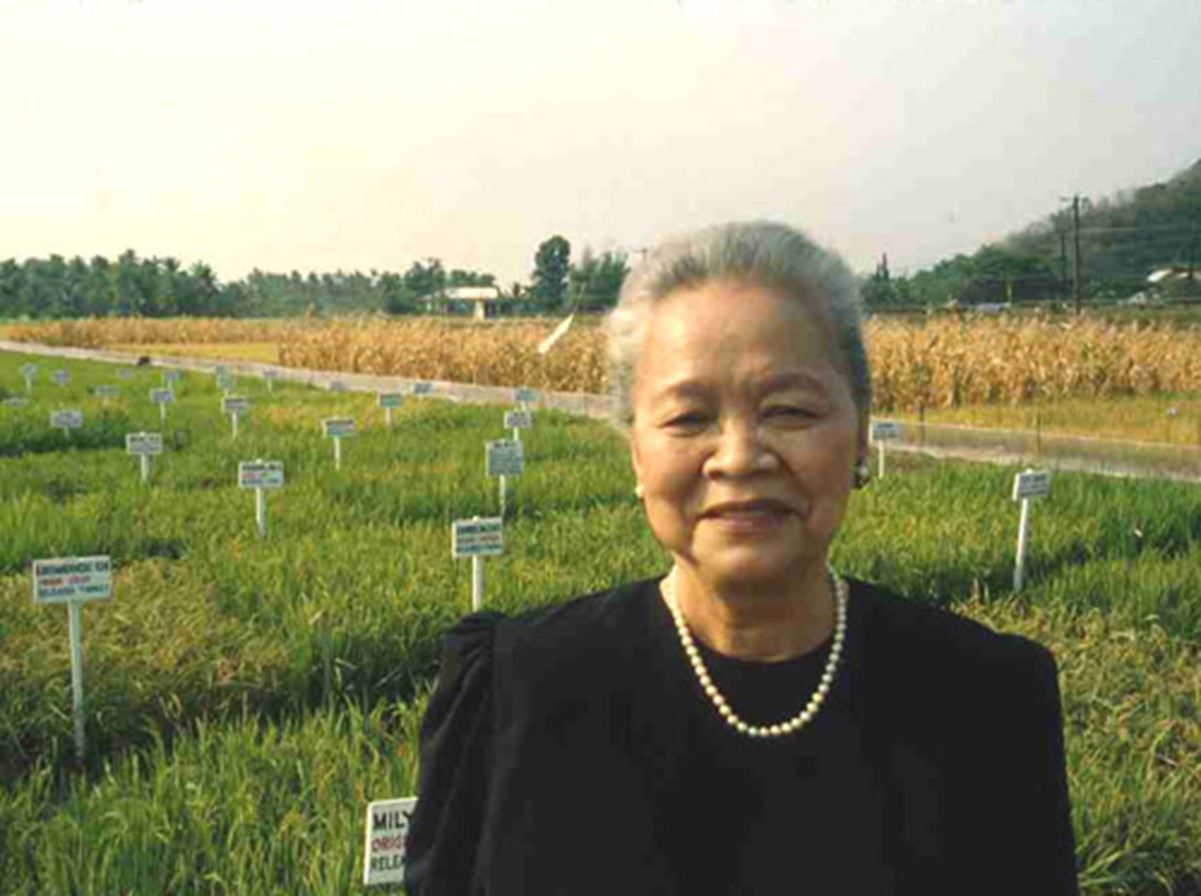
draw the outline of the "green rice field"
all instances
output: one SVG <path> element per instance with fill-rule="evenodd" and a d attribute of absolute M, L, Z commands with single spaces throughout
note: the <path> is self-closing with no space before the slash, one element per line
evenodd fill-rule
<path fill-rule="evenodd" d="M 0 405 L 0 894 L 341 894 L 361 892 L 366 803 L 415 794 L 418 726 L 436 674 L 442 632 L 470 610 L 471 563 L 450 556 L 451 521 L 497 513 L 497 486 L 485 474 L 483 442 L 506 437 L 501 409 L 409 396 L 388 430 L 372 396 L 241 379 L 232 391 L 253 401 L 235 441 L 212 375 L 184 373 L 164 427 L 147 393 L 161 384 L 161 370 L 101 363 L 43 358 L 26 405 Z M 1201 894 L 1201 485 L 1057 473 L 1050 497 L 1034 503 L 1026 589 L 1011 591 L 1018 510 L 1010 497 L 1015 469 L 893 455 L 887 477 L 855 495 L 832 555 L 836 568 L 1048 645 L 1059 663 L 1080 881 L 1086 894 Z M 487 607 L 513 612 L 666 570 L 669 562 L 644 523 L 622 439 L 602 424 L 540 409 L 525 436 L 526 473 L 509 486 L 504 556 L 487 560 Z M 88 756 L 74 756 L 66 608 L 33 604 L 30 574 L 35 558 L 111 555 L 114 599 L 83 606 Z M 284 461 L 286 485 L 267 496 L 267 537 L 256 534 L 253 493 L 237 488 L 237 463 L 257 458 Z M 162 431 L 164 448 L 143 485 L 137 459 L 124 453 L 126 432 Z M 341 471 L 319 424 L 334 416 L 356 418 L 360 433 L 344 441 Z M 26 396 L 20 368 L 31 356 L 0 354 L 0 399 Z M 84 425 L 68 435 L 48 425 L 52 410 L 81 409 Z M 121 389 L 107 405 L 89 390 L 104 383 Z M 55 369 L 69 371 L 65 387 L 49 379 Z"/>

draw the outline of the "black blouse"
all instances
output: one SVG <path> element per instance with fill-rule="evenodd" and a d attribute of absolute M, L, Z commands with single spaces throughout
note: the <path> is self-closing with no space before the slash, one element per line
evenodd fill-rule
<path fill-rule="evenodd" d="M 1040 644 L 851 579 L 844 649 L 825 703 L 809 723 L 789 736 L 754 740 L 729 728 L 705 695 L 684 652 L 656 578 L 508 617 L 487 610 L 464 617 L 445 638 L 440 674 L 421 729 L 418 799 L 409 831 L 405 875 L 410 896 L 576 894 L 988 894 L 1078 894 L 1055 657 Z M 773 724 L 794 717 L 815 693 L 833 640 L 797 660 L 764 663 L 727 658 L 695 640 L 713 680 L 738 715 L 750 724 Z"/>

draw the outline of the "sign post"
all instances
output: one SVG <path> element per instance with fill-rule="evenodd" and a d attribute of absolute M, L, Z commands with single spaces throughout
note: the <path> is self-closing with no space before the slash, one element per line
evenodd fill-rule
<path fill-rule="evenodd" d="M 400 799 L 372 802 L 368 804 L 365 834 L 364 871 L 363 885 L 368 886 L 403 883 L 403 875 L 406 838 L 418 797 L 408 797 Z"/>
<path fill-rule="evenodd" d="M 504 427 L 512 430 L 512 440 L 516 442 L 521 442 L 520 430 L 532 428 L 532 415 L 530 411 L 524 408 L 521 410 L 509 411 L 504 414 Z"/>
<path fill-rule="evenodd" d="M 26 393 L 30 395 L 32 388 L 33 381 L 36 377 L 38 369 L 37 365 L 32 363 L 27 363 L 21 366 L 21 370 L 25 383 Z"/>
<path fill-rule="evenodd" d="M 74 733 L 77 756 L 81 761 L 85 755 L 85 700 L 83 682 L 82 621 L 80 610 L 82 603 L 90 600 L 111 599 L 111 564 L 109 555 L 35 560 L 32 571 L 34 604 L 67 603 L 68 613 L 72 682 Z"/>
<path fill-rule="evenodd" d="M 82 427 L 83 421 L 83 416 L 81 411 L 77 410 L 63 410 L 50 412 L 49 421 L 51 426 L 62 429 L 65 437 L 69 438 L 71 429 Z"/>
<path fill-rule="evenodd" d="M 145 485 L 149 482 L 151 466 L 151 456 L 161 454 L 163 449 L 162 435 L 158 433 L 137 432 L 127 434 L 126 439 L 127 454 L 139 456 L 141 469 L 141 480 Z"/>
<path fill-rule="evenodd" d="M 416 396 L 430 396 L 434 394 L 434 387 L 433 383 L 426 381 L 422 381 L 413 383 L 412 394 Z"/>
<path fill-rule="evenodd" d="M 109 400 L 117 396 L 120 390 L 117 386 L 111 385 L 98 385 L 93 389 L 94 394 L 101 399 L 102 407 L 108 408 Z"/>
<path fill-rule="evenodd" d="M 273 393 L 273 386 L 274 382 L 278 377 L 278 372 L 274 370 L 264 370 L 262 373 L 262 379 L 266 382 L 268 391 Z"/>
<path fill-rule="evenodd" d="M 524 465 L 523 446 L 519 440 L 499 440 L 486 443 L 486 475 L 499 477 L 499 501 L 501 518 L 505 515 L 506 501 L 507 477 L 523 474 Z"/>
<path fill-rule="evenodd" d="M 333 439 L 334 443 L 335 470 L 340 470 L 342 458 L 341 438 L 355 435 L 355 421 L 351 418 L 330 418 L 322 421 L 324 435 Z"/>
<path fill-rule="evenodd" d="M 248 398 L 227 396 L 222 401 L 223 411 L 231 416 L 232 438 L 236 439 L 238 435 L 239 425 L 239 420 L 241 416 L 248 413 L 250 408 L 250 402 Z"/>
<path fill-rule="evenodd" d="M 282 488 L 284 484 L 284 470 L 282 461 L 257 460 L 240 462 L 238 466 L 239 488 L 255 490 L 255 512 L 256 528 L 260 538 L 265 538 L 267 529 L 266 518 L 266 490 Z"/>
<path fill-rule="evenodd" d="M 1036 497 L 1043 497 L 1050 494 L 1051 476 L 1049 472 L 1028 469 L 1016 475 L 1014 483 L 1013 500 L 1020 500 L 1021 504 L 1017 550 L 1014 575 L 1014 592 L 1020 591 L 1023 585 L 1026 547 L 1027 547 L 1030 499 Z"/>
<path fill-rule="evenodd" d="M 888 441 L 895 441 L 900 439 L 902 431 L 900 424 L 892 421 L 879 421 L 871 424 L 870 434 L 872 442 L 878 445 L 879 453 L 879 476 L 882 480 L 885 475 L 886 445 Z"/>
<path fill-rule="evenodd" d="M 503 521 L 501 517 L 486 518 L 474 517 L 469 520 L 456 520 L 452 525 L 452 557 L 456 559 L 464 557 L 472 557 L 472 603 L 473 611 L 479 611 L 483 605 L 484 589 L 484 576 L 483 557 L 488 556 L 500 556 L 503 551 Z"/>
<path fill-rule="evenodd" d="M 401 407 L 403 403 L 403 396 L 399 393 L 386 393 L 382 392 L 377 395 L 378 406 L 384 410 L 386 426 L 390 429 L 392 426 L 392 410 Z"/>
<path fill-rule="evenodd" d="M 167 418 L 167 405 L 173 403 L 174 399 L 174 393 L 172 388 L 166 388 L 164 389 L 152 389 L 150 392 L 150 398 L 151 402 L 158 405 L 160 416 L 160 422 L 165 425 Z"/>
<path fill-rule="evenodd" d="M 162 383 L 168 388 L 173 389 L 175 383 L 181 380 L 182 376 L 182 372 L 175 369 L 164 370 L 162 377 Z"/>
<path fill-rule="evenodd" d="M 53 371 L 52 376 L 52 380 L 61 387 L 65 387 L 69 381 L 69 376 L 67 371 L 63 369 Z"/>

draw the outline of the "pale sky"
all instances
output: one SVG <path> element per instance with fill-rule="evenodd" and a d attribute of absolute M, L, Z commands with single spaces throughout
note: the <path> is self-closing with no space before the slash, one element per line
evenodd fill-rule
<path fill-rule="evenodd" d="M 682 230 L 735 219 L 772 218 L 800 227 L 868 272 L 883 251 L 897 273 L 975 248 L 1052 211 L 1071 192 L 1097 197 L 1168 177 L 1201 158 L 1201 3 L 1196 0 L 720 0 L 327 0 L 0 0 L 0 259 L 122 253 L 207 261 L 225 281 L 251 271 L 405 270 L 415 260 L 437 255 L 445 266 L 496 273 L 499 283 L 528 282 L 537 245 L 557 232 L 581 250 L 635 249 Z"/>

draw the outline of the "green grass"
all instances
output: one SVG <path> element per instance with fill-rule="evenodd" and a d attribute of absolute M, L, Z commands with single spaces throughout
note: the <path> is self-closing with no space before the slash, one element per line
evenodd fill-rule
<path fill-rule="evenodd" d="M 441 633 L 470 608 L 470 565 L 450 559 L 449 530 L 452 519 L 496 512 L 496 489 L 484 476 L 482 441 L 504 437 L 500 410 L 409 399 L 388 432 L 372 397 L 242 381 L 236 391 L 255 401 L 235 443 L 211 377 L 188 373 L 179 385 L 150 488 L 140 483 L 137 460 L 124 454 L 125 431 L 160 428 L 147 396 L 159 373 L 141 367 L 123 382 L 111 364 L 48 362 L 27 407 L 0 407 L 0 893 L 347 893 L 359 890 L 365 803 L 414 793 L 417 728 L 436 671 Z M 1051 497 L 1034 504 L 1027 590 L 1010 590 L 1018 506 L 1009 500 L 1013 469 L 891 457 L 889 476 L 856 496 L 833 553 L 836 567 L 1049 645 L 1059 660 L 1080 876 L 1087 893 L 1164 893 L 1201 882 L 1201 487 L 1058 473 Z M 488 563 L 488 605 L 509 613 L 663 570 L 667 559 L 646 528 L 621 439 L 599 424 L 541 411 L 526 438 L 527 470 L 510 491 L 505 558 Z M 32 605 L 28 567 L 34 558 L 109 552 L 115 561 L 114 600 L 84 607 L 89 757 L 83 768 L 73 762 L 65 608 Z M 235 487 L 239 459 L 283 459 L 288 483 L 268 498 L 269 536 L 255 537 L 252 495 Z M 318 423 L 328 416 L 356 416 L 362 433 L 345 441 L 341 472 Z M 47 415 L 58 406 L 83 409 L 86 427 L 67 439 L 47 428 Z M 0 354 L 0 387 L 23 393 L 18 367 L 28 358 Z M 124 394 L 105 411 L 86 389 L 102 382 L 121 383 Z M 71 384 L 61 389 L 48 381 L 55 366 L 71 370 Z"/>

